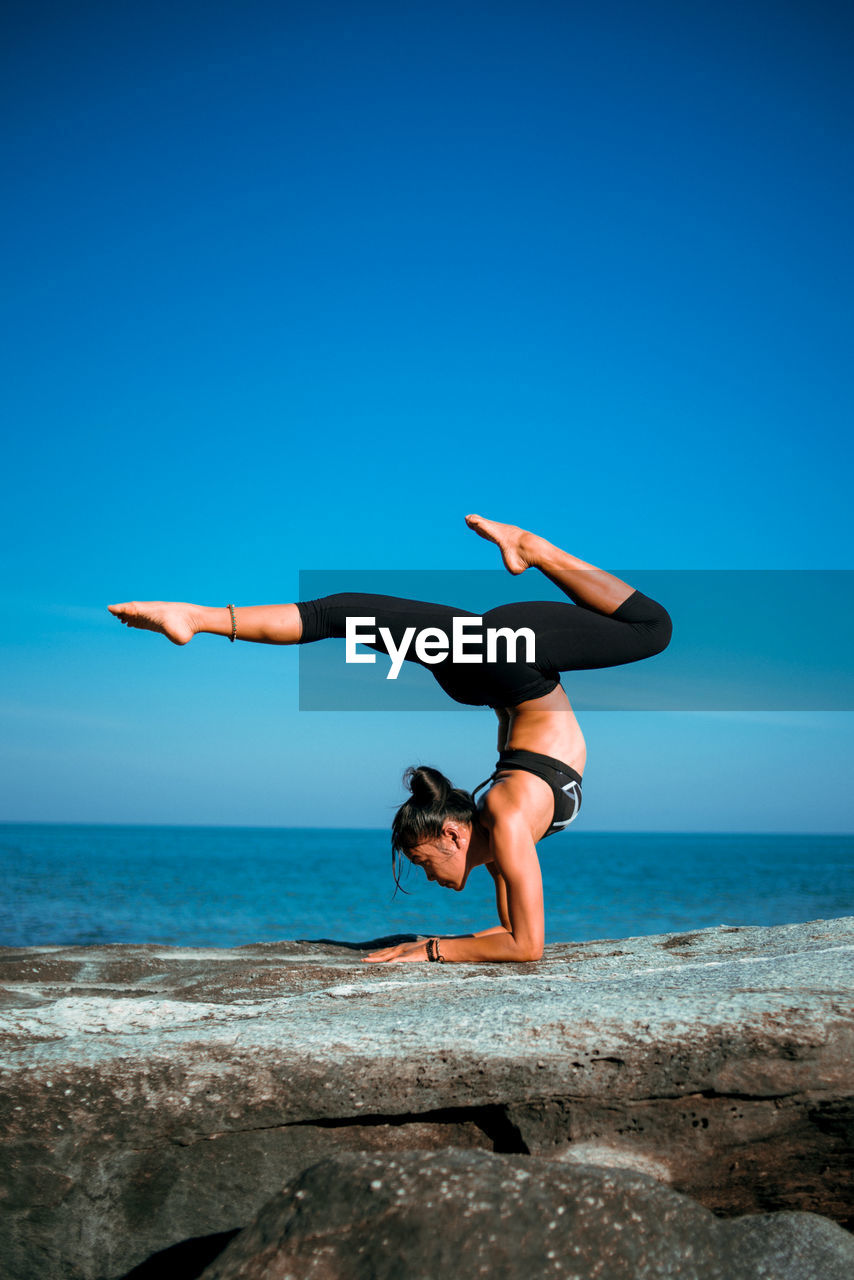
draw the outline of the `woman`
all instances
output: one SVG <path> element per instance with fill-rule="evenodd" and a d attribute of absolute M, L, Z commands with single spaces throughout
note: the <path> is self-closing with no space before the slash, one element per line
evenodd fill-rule
<path fill-rule="evenodd" d="M 423 940 L 373 951 L 366 961 L 530 962 L 541 958 L 544 942 L 544 913 L 541 875 L 535 843 L 567 827 L 579 811 L 586 750 L 583 735 L 559 680 L 559 672 L 621 665 L 657 654 L 669 644 L 672 623 L 664 608 L 623 582 L 522 529 L 472 515 L 465 518 L 471 530 L 498 545 L 507 570 L 515 575 L 535 566 L 575 603 L 535 602 L 503 605 L 482 615 L 486 627 L 532 630 L 535 642 L 534 662 L 516 660 L 511 652 L 482 663 L 454 663 L 452 654 L 422 660 L 454 701 L 493 707 L 499 719 L 499 762 L 478 801 L 433 769 L 422 767 L 406 771 L 412 796 L 399 808 L 392 826 L 392 857 L 404 855 L 441 886 L 462 891 L 473 868 L 483 864 L 494 878 L 499 925 L 471 935 Z M 185 644 L 199 631 L 269 644 L 297 644 L 345 634 L 347 618 L 372 616 L 398 652 L 408 630 L 438 629 L 450 636 L 453 618 L 477 616 L 452 607 L 377 595 L 345 594 L 294 604 L 233 608 L 209 608 L 182 603 L 136 602 L 108 606 L 125 625 L 162 632 L 175 644 Z M 390 646 L 381 639 L 370 646 L 387 653 Z M 422 661 L 409 646 L 407 660 Z"/>

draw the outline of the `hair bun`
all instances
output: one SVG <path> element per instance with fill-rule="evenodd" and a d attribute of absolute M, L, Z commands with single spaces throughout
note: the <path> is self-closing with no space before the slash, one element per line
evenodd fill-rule
<path fill-rule="evenodd" d="M 449 781 L 441 772 L 428 766 L 409 767 L 404 774 L 404 783 L 408 786 L 414 801 L 418 806 L 427 808 L 436 805 L 442 806 L 451 788 Z"/>

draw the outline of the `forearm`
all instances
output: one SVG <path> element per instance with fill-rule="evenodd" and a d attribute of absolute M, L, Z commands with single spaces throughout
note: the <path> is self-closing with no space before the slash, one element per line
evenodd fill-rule
<path fill-rule="evenodd" d="M 296 604 L 280 604 L 282 605 L 235 606 L 236 638 L 245 641 L 272 644 L 292 644 L 298 642 L 301 632 L 301 621 Z M 232 619 L 229 607 L 210 607 L 193 605 L 193 622 L 196 632 L 232 637 Z"/>
<path fill-rule="evenodd" d="M 439 938 L 439 950 L 443 961 L 452 963 L 531 962 L 538 960 L 542 954 L 542 949 L 537 949 L 533 944 L 517 940 L 512 933 L 499 925 L 494 929 L 462 937 Z"/>
<path fill-rule="evenodd" d="M 533 941 L 524 943 L 501 925 L 480 933 L 449 937 L 430 938 L 383 948 L 364 957 L 366 963 L 409 962 L 430 961 L 430 953 L 437 943 L 441 961 L 456 963 L 529 962 L 538 960 L 542 954 L 542 946 L 537 946 Z"/>

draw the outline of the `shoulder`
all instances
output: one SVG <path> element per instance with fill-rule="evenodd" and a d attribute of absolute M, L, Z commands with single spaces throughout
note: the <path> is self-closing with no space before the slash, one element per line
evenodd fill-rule
<path fill-rule="evenodd" d="M 504 779 L 497 781 L 484 799 L 484 804 L 479 816 L 482 825 L 486 830 L 491 856 L 499 872 L 505 873 L 508 856 L 512 863 L 521 851 L 529 850 L 533 853 L 536 841 L 548 825 L 549 818 L 543 818 L 541 798 L 531 795 L 525 784 L 525 776 L 515 772 Z"/>
<path fill-rule="evenodd" d="M 483 824 L 487 829 L 490 854 L 490 860 L 487 864 L 490 873 L 496 881 L 503 880 L 508 886 L 527 881 L 532 874 L 538 874 L 538 859 L 536 849 L 537 832 L 530 812 L 507 787 L 503 795 L 499 793 L 490 799 L 489 811 L 484 816 Z"/>
<path fill-rule="evenodd" d="M 527 792 L 526 779 L 520 772 L 514 772 L 496 780 L 484 796 L 480 812 L 481 819 L 487 828 L 494 828 L 497 823 L 502 825 L 516 821 L 523 816 Z"/>
<path fill-rule="evenodd" d="M 527 828 L 538 837 L 547 829 L 553 815 L 554 800 L 550 786 L 539 777 L 520 770 L 512 770 L 498 778 L 484 797 L 480 815 L 483 825 L 494 830 L 497 824 L 505 828 L 518 824 Z"/>

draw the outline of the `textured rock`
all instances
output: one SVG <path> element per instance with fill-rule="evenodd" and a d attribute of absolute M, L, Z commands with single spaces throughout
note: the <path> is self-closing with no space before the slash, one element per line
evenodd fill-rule
<path fill-rule="evenodd" d="M 693 1201 L 634 1171 L 558 1165 L 541 1158 L 456 1152 L 403 1154 L 390 1158 L 349 1155 L 323 1161 L 300 1176 L 264 1208 L 255 1220 L 203 1274 L 202 1280 L 423 1280 L 443 1276 L 489 1276 L 499 1280 L 562 1277 L 578 1280 L 796 1280 L 849 1280 L 854 1271 L 854 1238 L 834 1223 L 811 1214 L 783 1214 L 722 1221 Z"/>
<path fill-rule="evenodd" d="M 541 963 L 523 966 L 362 965 L 358 949 L 338 944 L 267 944 L 226 951 L 150 947 L 42 948 L 0 952 L 0 1205 L 0 1252 L 8 1279 L 113 1280 L 153 1253 L 180 1241 L 246 1226 L 271 1195 L 313 1162 L 340 1151 L 469 1148 L 548 1155 L 562 1164 L 595 1163 L 640 1170 L 728 1215 L 804 1209 L 844 1220 L 851 1211 L 854 1031 L 851 990 L 854 920 L 772 928 L 720 928 L 692 934 L 548 947 Z"/>
<path fill-rule="evenodd" d="M 813 1214 L 793 1212 L 781 1212 L 732 1220 L 725 1224 L 730 1247 L 745 1268 L 755 1267 L 757 1276 L 771 1280 L 846 1280 L 854 1275 L 854 1236 L 827 1219 Z"/>

